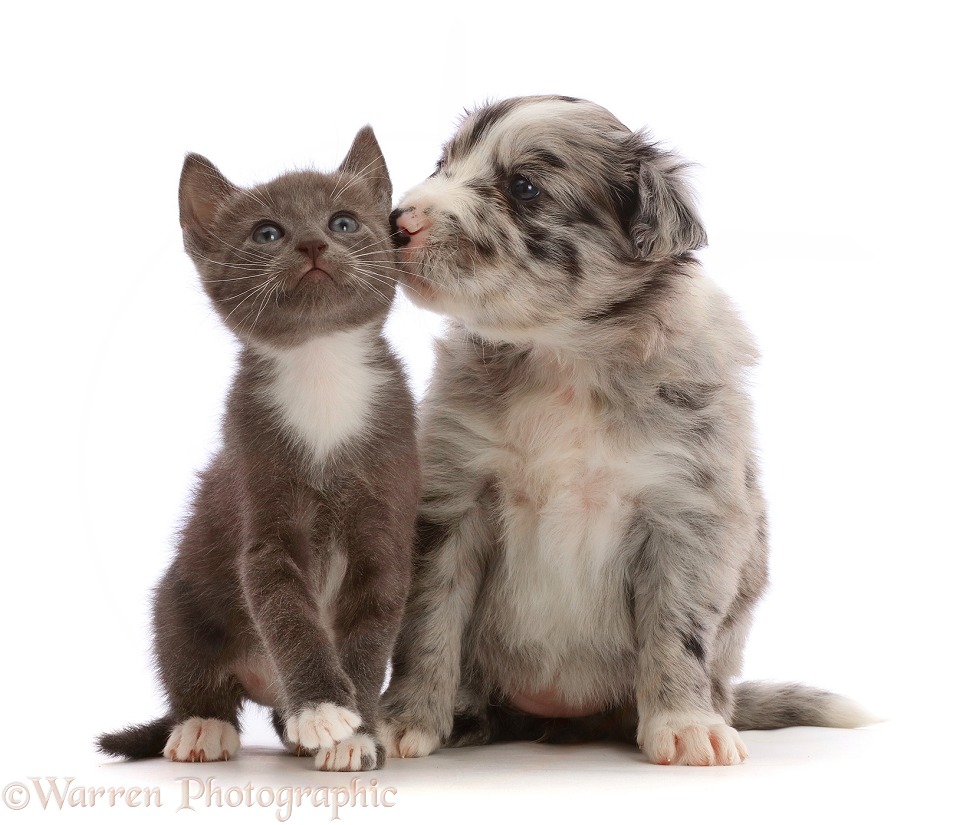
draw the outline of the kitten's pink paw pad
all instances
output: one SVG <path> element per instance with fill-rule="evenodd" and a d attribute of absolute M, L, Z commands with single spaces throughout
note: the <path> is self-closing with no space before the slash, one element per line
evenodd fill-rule
<path fill-rule="evenodd" d="M 642 748 L 652 763 L 692 766 L 725 766 L 741 764 L 747 756 L 747 751 L 737 731 L 725 723 L 704 724 L 664 725 L 648 727 L 643 739 Z"/>
<path fill-rule="evenodd" d="M 320 748 L 315 755 L 315 769 L 326 771 L 351 771 L 372 770 L 377 767 L 377 743 L 372 737 L 365 734 L 358 734 L 341 741 L 329 748 Z"/>
<path fill-rule="evenodd" d="M 353 735 L 361 723 L 361 717 L 352 710 L 332 703 L 323 703 L 318 705 L 300 710 L 287 719 L 286 724 L 287 737 L 293 743 L 309 749 L 329 748 Z"/>
<path fill-rule="evenodd" d="M 174 727 L 163 751 L 164 756 L 172 761 L 189 762 L 206 762 L 226 760 L 237 753 L 240 745 L 239 734 L 234 726 L 222 720 L 193 717 Z"/>
<path fill-rule="evenodd" d="M 414 726 L 405 726 L 393 721 L 380 722 L 379 729 L 379 734 L 385 746 L 387 757 L 413 758 L 428 756 L 440 747 L 440 738 L 437 734 L 423 728 Z"/>

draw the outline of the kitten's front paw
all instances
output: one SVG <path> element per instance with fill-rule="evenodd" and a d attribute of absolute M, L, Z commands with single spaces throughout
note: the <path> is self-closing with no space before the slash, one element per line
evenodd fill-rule
<path fill-rule="evenodd" d="M 373 770 L 378 767 L 378 744 L 372 736 L 365 734 L 356 734 L 337 743 L 329 748 L 320 748 L 315 755 L 315 769 L 326 771 L 360 771 Z"/>
<path fill-rule="evenodd" d="M 712 720 L 672 719 L 649 722 L 639 738 L 639 745 L 650 761 L 656 764 L 696 766 L 724 766 L 741 764 L 748 755 L 743 742 L 737 731 L 716 717 L 717 721 Z"/>
<path fill-rule="evenodd" d="M 439 735 L 421 726 L 409 725 L 402 724 L 396 720 L 382 720 L 378 726 L 378 732 L 388 757 L 412 758 L 428 756 L 439 748 L 441 743 Z"/>
<path fill-rule="evenodd" d="M 329 748 L 353 735 L 361 723 L 360 715 L 347 708 L 329 702 L 303 708 L 293 713 L 286 721 L 286 734 L 291 743 L 308 749 Z"/>
<path fill-rule="evenodd" d="M 193 717 L 174 727 L 163 751 L 164 756 L 172 761 L 189 762 L 206 762 L 227 760 L 238 751 L 240 743 L 238 732 L 234 726 L 224 720 Z"/>

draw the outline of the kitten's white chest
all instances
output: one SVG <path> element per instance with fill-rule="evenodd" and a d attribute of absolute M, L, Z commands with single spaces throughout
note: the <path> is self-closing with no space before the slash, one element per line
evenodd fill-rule
<path fill-rule="evenodd" d="M 332 451 L 360 434 L 370 422 L 378 391 L 387 376 L 369 363 L 374 332 L 366 327 L 314 338 L 293 348 L 268 350 L 266 354 L 273 364 L 273 374 L 265 389 L 266 398 L 276 410 L 287 435 L 293 442 L 299 445 L 317 462 L 324 460 Z"/>

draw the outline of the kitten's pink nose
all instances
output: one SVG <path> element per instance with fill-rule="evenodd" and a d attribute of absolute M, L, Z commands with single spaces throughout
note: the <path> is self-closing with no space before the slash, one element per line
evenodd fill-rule
<path fill-rule="evenodd" d="M 328 246 L 327 242 L 319 241 L 306 241 L 297 247 L 298 251 L 301 252 L 313 262 L 311 263 L 316 263 Z"/>
<path fill-rule="evenodd" d="M 400 233 L 396 243 L 404 248 L 415 248 L 425 245 L 427 235 L 433 223 L 431 217 L 424 211 L 414 206 L 395 209 L 391 216 L 391 223 L 396 233 Z"/>

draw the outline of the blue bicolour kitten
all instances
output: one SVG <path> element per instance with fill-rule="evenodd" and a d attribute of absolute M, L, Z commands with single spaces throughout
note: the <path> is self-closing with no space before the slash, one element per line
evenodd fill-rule
<path fill-rule="evenodd" d="M 295 172 L 249 190 L 232 185 L 206 158 L 189 155 L 180 181 L 180 214 L 185 244 L 212 304 L 243 346 L 222 423 L 223 446 L 200 478 L 174 560 L 156 590 L 154 600 L 155 659 L 168 700 L 168 713 L 156 721 L 99 737 L 99 748 L 108 753 L 133 758 L 163 755 L 176 761 L 211 761 L 233 757 L 239 746 L 238 714 L 247 699 L 271 707 L 277 731 L 292 751 L 315 755 L 316 767 L 329 771 L 378 768 L 385 758 L 376 730 L 379 695 L 407 596 L 418 485 L 414 408 L 401 367 L 381 332 L 394 292 L 394 254 L 387 218 L 392 201 L 389 174 L 372 130 L 360 131 L 340 168 L 333 173 Z"/>

